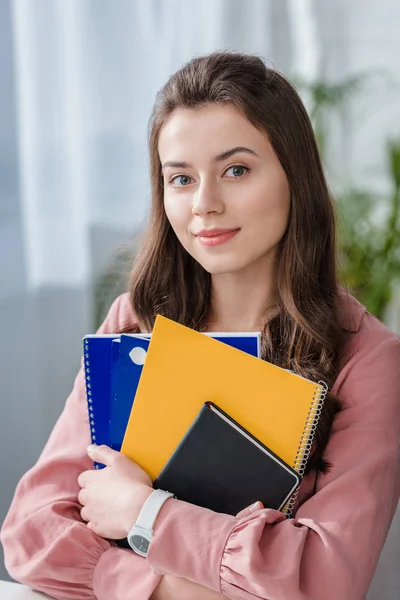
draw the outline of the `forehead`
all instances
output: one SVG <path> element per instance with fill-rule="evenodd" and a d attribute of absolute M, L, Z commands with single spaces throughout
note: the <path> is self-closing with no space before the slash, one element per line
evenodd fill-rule
<path fill-rule="evenodd" d="M 161 130 L 159 138 L 158 148 L 161 161 L 173 159 L 187 159 L 189 155 L 214 156 L 232 147 L 241 146 L 248 146 L 256 151 L 269 144 L 266 135 L 262 133 L 247 120 L 240 112 L 230 105 L 210 104 L 203 107 L 194 109 L 182 108 L 176 109 L 168 118 Z"/>

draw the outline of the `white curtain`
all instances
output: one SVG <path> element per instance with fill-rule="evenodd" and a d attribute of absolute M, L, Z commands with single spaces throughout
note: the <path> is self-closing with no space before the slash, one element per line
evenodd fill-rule
<path fill-rule="evenodd" d="M 242 2 L 215 0 L 192 2 L 180 0 L 43 0 L 12 0 L 17 104 L 18 110 L 22 217 L 28 287 L 32 289 L 48 285 L 83 285 L 90 275 L 91 262 L 88 232 L 93 224 L 119 229 L 135 227 L 145 215 L 149 200 L 147 171 L 146 128 L 155 93 L 172 72 L 194 55 L 208 52 L 216 48 L 240 45 L 266 56 L 270 55 L 269 1 L 251 0 L 244 7 Z"/>

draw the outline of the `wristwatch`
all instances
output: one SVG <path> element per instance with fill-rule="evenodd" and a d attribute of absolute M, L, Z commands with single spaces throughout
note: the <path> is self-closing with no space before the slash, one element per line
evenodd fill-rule
<path fill-rule="evenodd" d="M 136 522 L 129 533 L 127 539 L 130 546 L 136 553 L 143 557 L 147 557 L 149 548 L 153 535 L 153 528 L 157 517 L 164 503 L 170 498 L 175 496 L 171 493 L 163 490 L 157 489 L 146 500 L 140 512 Z"/>

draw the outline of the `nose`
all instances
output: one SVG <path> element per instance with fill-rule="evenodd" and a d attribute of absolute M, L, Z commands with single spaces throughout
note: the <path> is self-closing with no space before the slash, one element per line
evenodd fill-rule
<path fill-rule="evenodd" d="M 192 212 L 194 216 L 204 216 L 213 213 L 222 213 L 224 210 L 224 205 L 222 197 L 217 185 L 214 185 L 210 182 L 202 182 L 198 187 L 193 197 Z"/>

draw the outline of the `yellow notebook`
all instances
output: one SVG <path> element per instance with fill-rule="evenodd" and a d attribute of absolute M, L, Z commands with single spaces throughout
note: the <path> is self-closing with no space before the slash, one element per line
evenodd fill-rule
<path fill-rule="evenodd" d="M 165 318 L 158 315 L 153 331 L 150 345 L 140 379 L 122 447 L 122 451 L 147 471 L 153 480 L 158 476 L 197 415 L 204 402 L 212 401 L 298 472 L 303 473 L 325 393 L 324 387 Z"/>

